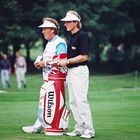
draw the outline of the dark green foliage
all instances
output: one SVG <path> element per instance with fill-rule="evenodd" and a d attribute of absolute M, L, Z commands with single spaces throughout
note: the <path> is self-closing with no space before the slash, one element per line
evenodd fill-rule
<path fill-rule="evenodd" d="M 140 20 L 139 16 L 140 10 L 140 1 L 138 0 L 77 0 L 73 0 L 69 1 L 61 0 L 29 0 L 12 0 L 5 0 L 0 2 L 0 46 L 1 51 L 7 51 L 7 46 L 12 44 L 14 48 L 13 51 L 14 51 L 20 48 L 20 44 L 25 44 L 28 53 L 27 57 L 30 61 L 30 55 L 29 53 L 30 49 L 37 40 L 41 38 L 41 34 L 38 28 L 42 21 L 42 18 L 47 16 L 56 18 L 59 21 L 65 15 L 68 10 L 75 10 L 79 12 L 82 18 L 83 29 L 87 31 L 90 38 L 90 46 L 91 50 L 90 55 L 90 60 L 95 62 L 102 61 L 101 56 L 106 45 L 107 44 L 111 44 L 113 51 L 117 48 L 119 44 L 123 43 L 125 53 L 129 56 L 133 56 L 127 61 L 135 61 L 136 51 L 140 56 L 140 51 L 138 47 L 136 47 L 140 45 L 140 38 L 139 40 L 140 32 Z M 66 31 L 63 27 L 60 21 L 61 26 L 61 30 L 60 32 L 62 35 L 67 37 Z M 108 62 L 111 62 L 109 55 L 106 55 Z M 99 47 L 102 46 L 102 48 Z"/>

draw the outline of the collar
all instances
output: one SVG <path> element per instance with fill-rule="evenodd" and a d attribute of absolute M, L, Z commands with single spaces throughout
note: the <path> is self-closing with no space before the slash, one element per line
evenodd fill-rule
<path fill-rule="evenodd" d="M 70 35 L 72 35 L 73 36 L 77 34 L 81 31 L 81 29 L 76 32 Z"/>
<path fill-rule="evenodd" d="M 55 35 L 52 40 L 51 40 L 47 42 L 52 42 L 56 40 L 58 37 L 58 35 Z"/>

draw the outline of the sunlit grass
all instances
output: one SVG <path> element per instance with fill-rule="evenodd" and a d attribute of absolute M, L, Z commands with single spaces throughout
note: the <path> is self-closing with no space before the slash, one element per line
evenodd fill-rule
<path fill-rule="evenodd" d="M 140 77 L 139 73 L 136 78 L 134 72 L 129 74 L 119 75 L 109 75 L 103 76 L 97 75 L 90 76 L 89 96 L 88 96 L 91 109 L 93 117 L 94 125 L 96 131 L 96 135 L 95 140 L 129 140 L 131 139 L 136 140 L 140 140 L 140 113 L 139 109 L 140 105 Z M 25 125 L 32 125 L 35 121 L 37 116 L 38 106 L 39 91 L 42 83 L 42 78 L 41 74 L 37 75 L 27 75 L 27 89 L 22 88 L 20 92 L 16 86 L 16 82 L 15 75 L 11 75 L 12 88 L 0 92 L 0 140 L 55 140 L 80 140 L 79 136 L 75 138 L 66 136 L 45 136 L 43 131 L 39 134 L 26 134 L 21 131 L 21 127 Z M 75 123 L 72 116 L 70 118 L 69 131 L 73 130 Z M 66 98 L 68 95 L 66 92 Z M 67 105 L 68 103 L 68 97 L 67 99 Z"/>

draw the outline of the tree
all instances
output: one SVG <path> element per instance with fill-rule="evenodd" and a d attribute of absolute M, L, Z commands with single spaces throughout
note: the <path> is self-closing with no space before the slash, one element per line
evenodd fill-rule
<path fill-rule="evenodd" d="M 9 44 L 13 45 L 14 51 L 20 48 L 20 44 L 25 44 L 27 52 L 27 57 L 30 61 L 30 50 L 32 46 L 31 44 L 41 38 L 41 34 L 37 26 L 41 24 L 43 17 L 51 17 L 55 18 L 59 21 L 65 15 L 68 10 L 75 10 L 80 13 L 82 19 L 83 29 L 86 30 L 90 38 L 90 45 L 91 51 L 90 56 L 91 60 L 96 60 L 93 62 L 98 62 L 102 61 L 100 57 L 103 51 L 107 44 L 111 44 L 112 52 L 119 44 L 123 43 L 125 47 L 124 46 L 124 50 L 127 55 L 131 55 L 131 50 L 135 48 L 135 53 L 138 48 L 133 46 L 139 46 L 140 44 L 139 35 L 140 37 L 140 20 L 139 16 L 140 8 L 140 1 L 138 0 L 78 0 L 72 0 L 67 2 L 64 0 L 30 0 L 30 2 L 27 0 L 6 0 L 4 1 L 0 1 L 0 26 L 4 28 L 0 28 L 0 45 L 2 47 L 1 51 L 7 51 L 7 47 Z M 66 29 L 61 28 L 60 35 L 67 37 Z M 132 58 L 130 59 L 135 59 L 135 54 Z M 112 58 L 108 55 L 111 53 L 107 53 L 109 58 Z M 60 27 L 62 24 L 60 21 Z"/>

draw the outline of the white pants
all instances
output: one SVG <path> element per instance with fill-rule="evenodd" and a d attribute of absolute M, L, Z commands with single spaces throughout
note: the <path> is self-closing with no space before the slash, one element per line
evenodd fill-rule
<path fill-rule="evenodd" d="M 67 81 L 68 85 L 69 99 L 70 104 L 70 108 L 73 114 L 75 121 L 76 121 L 75 130 L 77 130 L 82 133 L 84 131 L 88 129 L 92 134 L 96 134 L 95 133 L 93 126 L 92 117 L 88 101 L 87 97 L 88 93 L 89 79 L 89 71 L 87 66 L 77 66 L 79 67 L 69 68 L 68 70 Z"/>
<path fill-rule="evenodd" d="M 25 74 L 25 68 L 17 68 L 16 71 L 17 85 L 19 90 L 21 88 L 22 82 L 24 82 L 22 83 L 26 85 Z"/>

